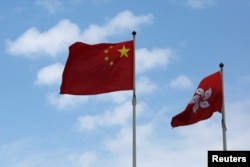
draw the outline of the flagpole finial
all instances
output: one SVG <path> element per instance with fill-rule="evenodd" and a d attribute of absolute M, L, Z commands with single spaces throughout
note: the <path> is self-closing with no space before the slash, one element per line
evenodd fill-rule
<path fill-rule="evenodd" d="M 136 31 L 133 31 L 132 34 L 134 37 L 136 35 Z"/>
<path fill-rule="evenodd" d="M 219 65 L 220 68 L 223 68 L 224 66 L 223 62 L 222 64 L 221 62 Z"/>

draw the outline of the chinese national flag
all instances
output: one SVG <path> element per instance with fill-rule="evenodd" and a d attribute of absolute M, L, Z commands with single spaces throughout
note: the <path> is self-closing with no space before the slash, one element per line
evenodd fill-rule
<path fill-rule="evenodd" d="M 217 112 L 221 112 L 222 106 L 223 95 L 222 90 L 222 83 L 221 74 L 219 70 L 218 72 L 217 72 L 206 77 L 201 81 L 197 89 L 188 105 L 186 107 L 184 111 L 178 114 L 172 118 L 171 125 L 173 127 L 188 125 L 210 118 L 214 112 L 219 111 Z"/>
<path fill-rule="evenodd" d="M 60 90 L 60 94 L 85 95 L 89 95 L 105 93 L 114 91 L 125 90 L 133 90 L 133 60 L 134 47 L 132 39 L 131 41 L 127 41 L 118 43 L 103 43 L 91 45 L 85 43 L 77 42 L 73 44 L 69 47 L 69 54 L 62 76 L 62 82 Z"/>

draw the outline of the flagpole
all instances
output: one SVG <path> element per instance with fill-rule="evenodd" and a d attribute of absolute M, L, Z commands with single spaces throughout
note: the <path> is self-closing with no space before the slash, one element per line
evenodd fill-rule
<path fill-rule="evenodd" d="M 132 32 L 133 38 L 133 46 L 134 44 L 133 49 L 134 47 L 133 52 L 134 52 L 133 55 L 133 97 L 132 101 L 133 109 L 133 137 L 132 136 L 133 140 L 133 167 L 136 167 L 136 93 L 135 76 L 135 41 L 136 31 L 134 31 Z"/>
<path fill-rule="evenodd" d="M 223 70 L 224 64 L 222 63 L 220 63 L 219 67 L 220 67 L 222 82 L 222 92 L 223 96 L 222 107 L 222 112 L 221 110 L 222 114 L 222 120 L 221 125 L 222 123 L 223 140 L 223 151 L 227 151 L 227 147 L 226 132 L 227 128 L 226 127 L 225 112 L 224 97 L 225 97 L 224 95 L 224 91 L 223 84 L 224 86 L 223 79 Z"/>

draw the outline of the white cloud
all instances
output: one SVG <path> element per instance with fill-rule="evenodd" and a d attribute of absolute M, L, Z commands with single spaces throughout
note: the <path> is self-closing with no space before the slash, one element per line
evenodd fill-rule
<path fill-rule="evenodd" d="M 198 167 L 202 164 L 206 165 L 207 149 L 210 148 L 216 148 L 220 142 L 218 133 L 214 131 L 217 127 L 215 126 L 211 128 L 209 124 L 197 126 L 198 127 L 188 127 L 192 130 L 183 129 L 168 131 L 169 128 L 165 127 L 167 132 L 162 132 L 161 137 L 156 133 L 157 129 L 155 129 L 154 124 L 149 123 L 142 125 L 137 125 L 137 164 L 141 166 L 151 167 L 160 166 L 165 166 L 162 164 L 168 164 L 171 166 L 181 167 L 187 164 Z M 131 151 L 132 151 L 132 128 L 122 128 L 115 138 L 111 139 L 105 141 L 105 145 L 107 149 L 115 157 L 113 163 L 122 167 L 129 166 L 132 159 Z M 172 137 L 173 135 L 180 136 L 178 141 L 177 139 Z M 187 132 L 183 135 L 182 132 Z M 183 161 L 179 161 L 180 158 Z M 204 131 L 204 133 L 200 132 Z"/>
<path fill-rule="evenodd" d="M 102 42 L 107 40 L 107 37 L 115 35 L 120 34 L 128 30 L 132 32 L 133 30 L 138 29 L 140 25 L 144 24 L 148 24 L 152 22 L 153 18 L 152 14 L 136 16 L 132 12 L 128 11 L 124 11 L 119 13 L 112 19 L 106 19 L 108 20 L 106 24 L 102 26 L 99 26 L 95 24 L 90 25 L 89 28 L 83 31 L 83 40 L 92 43 Z"/>
<path fill-rule="evenodd" d="M 250 139 L 250 131 L 246 128 L 249 127 L 249 121 L 250 115 L 249 111 L 250 105 L 250 99 L 246 99 L 242 101 L 237 101 L 233 103 L 226 103 L 225 108 L 226 121 L 228 138 L 228 148 L 236 150 L 240 148 L 241 149 L 245 149 L 250 147 L 245 147 L 250 143 L 244 139 Z"/>
<path fill-rule="evenodd" d="M 44 8 L 50 13 L 51 13 L 51 14 L 56 12 L 58 9 L 62 9 L 63 7 L 63 5 L 60 1 L 56 0 L 36 0 L 35 4 Z"/>
<path fill-rule="evenodd" d="M 65 110 L 74 108 L 79 106 L 87 102 L 89 97 L 90 96 L 82 96 L 66 95 L 52 94 L 48 94 L 50 95 L 47 95 L 47 100 L 49 103 L 50 104 L 61 110 Z"/>
<path fill-rule="evenodd" d="M 91 131 L 95 129 L 98 122 L 102 120 L 101 119 L 99 116 L 95 116 L 85 115 L 86 116 L 82 116 L 78 118 L 78 130 L 81 131 Z"/>
<path fill-rule="evenodd" d="M 131 116 L 131 112 L 127 112 L 130 110 L 132 110 L 132 104 L 127 102 L 115 108 L 114 111 L 107 111 L 102 115 L 96 115 L 90 116 L 92 115 L 86 115 L 79 117 L 78 122 L 78 130 L 81 131 L 86 131 L 93 130 L 99 126 L 105 127 L 103 126 L 121 125 L 125 125 L 127 122 L 127 118 L 128 120 Z"/>
<path fill-rule="evenodd" d="M 117 91 L 103 94 L 99 94 L 96 98 L 97 101 L 102 101 L 111 102 L 116 104 L 120 104 L 123 103 L 128 100 L 132 99 L 132 90 L 128 90 L 130 91 Z"/>
<path fill-rule="evenodd" d="M 165 127 L 163 122 L 157 122 L 157 125 L 150 122 L 143 124 L 137 124 L 137 165 L 148 167 L 165 166 L 162 164 L 167 164 L 170 166 L 181 167 L 187 164 L 190 166 L 198 167 L 207 165 L 207 150 L 222 150 L 222 140 L 221 117 L 221 113 L 216 113 L 209 119 L 193 125 L 180 127 L 171 130 L 170 127 Z M 231 131 L 228 135 L 228 149 L 245 150 L 250 146 L 248 141 L 250 136 L 250 132 L 247 125 L 250 122 L 246 119 L 249 117 L 249 113 L 246 113 L 249 107 L 249 101 L 246 101 L 239 104 L 233 104 L 233 106 L 229 108 L 229 113 L 231 113 L 233 108 L 238 110 L 228 118 L 228 131 Z M 132 158 L 131 152 L 132 146 L 132 128 L 123 127 L 117 135 L 116 137 L 105 141 L 106 148 L 115 156 L 114 164 L 125 164 L 119 166 L 125 167 Z M 165 131 L 158 131 L 159 128 L 165 128 Z M 243 125 L 238 121 L 243 122 Z M 245 107 L 238 107 L 243 105 Z"/>
<path fill-rule="evenodd" d="M 42 85 L 46 85 L 59 84 L 61 80 L 63 68 L 65 67 L 63 65 L 59 63 L 55 63 L 55 64 L 50 65 L 43 68 L 39 70 L 37 74 L 37 78 L 35 82 L 35 84 Z"/>
<path fill-rule="evenodd" d="M 221 117 L 221 113 L 216 113 L 209 119 L 193 125 L 175 128 L 172 130 L 169 123 L 169 127 L 165 126 L 169 119 L 157 121 L 150 121 L 143 124 L 139 120 L 137 124 L 137 162 L 138 166 L 151 167 L 161 167 L 168 163 L 169 166 L 182 167 L 187 165 L 194 167 L 207 166 L 207 150 L 222 150 L 222 142 Z M 121 125 L 119 131 L 113 136 L 102 138 L 89 142 L 88 151 L 81 151 L 82 147 L 78 148 L 57 148 L 44 150 L 44 139 L 40 145 L 29 139 L 23 140 L 5 145 L 7 146 L 0 145 L 0 160 L 6 167 L 15 166 L 36 167 L 49 166 L 77 166 L 75 167 L 101 166 L 105 167 L 112 166 L 118 166 L 122 167 L 131 166 L 132 162 L 132 130 L 131 125 L 126 124 L 117 124 L 118 121 L 112 125 Z M 250 146 L 249 140 L 250 136 L 249 121 L 250 114 L 248 110 L 250 106 L 250 99 L 244 101 L 240 101 L 235 103 L 226 104 L 226 113 L 228 132 L 227 131 L 228 147 L 229 150 L 247 150 Z M 105 113 L 100 118 L 106 119 L 106 123 L 117 118 L 121 121 L 122 114 L 118 116 L 117 114 Z M 102 132 L 104 124 L 100 124 L 97 129 Z M 99 143 L 102 147 L 95 148 Z M 141 113 L 137 118 L 140 120 Z M 150 111 L 157 114 L 157 111 Z M 26 150 L 25 155 L 22 150 Z M 164 130 L 159 130 L 159 128 Z"/>
<path fill-rule="evenodd" d="M 193 86 L 193 84 L 190 79 L 186 76 L 182 75 L 179 76 L 175 79 L 170 82 L 169 85 L 171 88 L 175 88 L 184 89 L 189 88 Z"/>
<path fill-rule="evenodd" d="M 121 126 L 126 126 L 130 125 L 129 119 L 130 120 L 132 116 L 132 105 L 131 100 L 117 106 L 112 110 L 106 111 L 101 115 L 85 115 L 78 118 L 78 120 L 77 129 L 80 131 L 90 131 L 94 130 L 99 127 Z M 137 115 L 145 109 L 145 105 L 143 103 L 139 103 L 136 106 Z"/>
<path fill-rule="evenodd" d="M 192 8 L 201 9 L 207 7 L 205 6 L 209 6 L 213 4 L 214 4 L 214 0 L 187 0 L 187 6 L 191 7 Z"/>
<path fill-rule="evenodd" d="M 132 149 L 132 128 L 130 127 L 123 127 L 115 137 L 111 139 L 109 139 L 104 142 L 104 146 L 111 154 L 113 158 L 112 163 L 114 166 L 118 166 L 122 167 L 131 166 L 132 160 L 132 153 L 131 155 Z M 138 156 L 146 152 L 150 152 L 153 150 L 148 149 L 149 145 L 150 142 L 149 142 L 152 137 L 153 133 L 153 128 L 151 124 L 146 124 L 144 125 L 139 125 L 136 127 L 137 135 L 137 158 L 137 164 L 140 164 L 139 166 L 147 166 L 149 165 L 141 165 L 141 161 L 142 162 L 146 162 L 149 163 L 154 160 L 152 158 L 144 159 L 144 157 Z M 140 150 L 140 154 L 138 154 L 138 149 Z M 157 153 L 157 157 L 161 154 Z M 139 149 L 144 148 L 141 150 Z M 108 162 L 111 163 L 111 161 Z M 107 166 L 109 166 L 108 163 Z"/>
<path fill-rule="evenodd" d="M 15 141 L 12 141 L 3 146 L 4 145 L 0 145 L 0 158 L 1 166 L 8 167 L 43 167 L 47 166 L 52 167 L 59 167 L 57 166 L 64 167 L 90 167 L 97 159 L 96 153 L 79 150 L 73 150 L 69 148 L 56 148 L 54 143 L 49 140 L 42 138 L 37 139 L 29 138 L 22 138 Z M 52 146 L 49 150 L 43 146 Z"/>
<path fill-rule="evenodd" d="M 173 58 L 173 51 L 170 49 L 152 49 L 151 51 L 145 48 L 140 49 L 136 50 L 136 72 L 139 73 L 146 72 L 144 71 L 150 70 L 157 67 L 164 67 L 169 63 L 171 58 Z"/>
<path fill-rule="evenodd" d="M 147 77 L 140 77 L 136 82 L 136 93 L 141 94 L 147 94 L 152 93 L 155 89 L 156 91 L 157 87 L 156 83 L 155 83 Z"/>
<path fill-rule="evenodd" d="M 16 13 L 21 13 L 27 10 L 27 8 L 22 6 L 17 6 L 12 10 Z"/>
<path fill-rule="evenodd" d="M 126 145 L 132 145 L 132 127 L 128 128 L 122 128 L 115 138 L 106 142 L 106 145 L 107 149 L 115 153 L 118 153 L 119 151 L 120 150 L 116 148 L 122 147 L 126 148 Z M 137 143 L 137 147 L 141 149 L 142 148 L 146 145 L 150 143 L 149 141 L 151 140 L 153 136 L 150 136 L 153 134 L 154 128 L 152 124 L 150 123 L 146 123 L 148 124 L 137 125 L 136 128 L 137 131 L 136 136 L 138 142 Z M 129 149 L 130 151 L 130 148 Z"/>
<path fill-rule="evenodd" d="M 15 55 L 27 57 L 32 57 L 36 56 L 45 55 L 55 56 L 61 52 L 65 52 L 70 44 L 74 41 L 78 39 L 79 39 L 80 34 L 80 30 L 78 26 L 68 20 L 63 20 L 49 30 L 44 32 L 40 32 L 37 28 L 34 27 L 29 29 L 22 35 L 17 39 L 14 41 L 7 40 L 9 41 L 5 42 L 7 43 L 7 52 L 11 54 L 11 55 Z"/>
<path fill-rule="evenodd" d="M 78 161 L 78 164 L 82 167 L 89 167 L 93 166 L 92 164 L 97 160 L 97 156 L 93 153 L 92 153 L 87 152 L 83 153 L 80 157 Z"/>
<path fill-rule="evenodd" d="M 132 12 L 128 11 L 124 11 L 117 14 L 114 18 L 110 19 L 102 26 L 94 24 L 90 25 L 87 29 L 81 30 L 78 25 L 68 20 L 62 20 L 56 25 L 47 31 L 41 32 L 35 27 L 30 28 L 14 41 L 8 39 L 6 42 L 7 52 L 12 55 L 22 56 L 27 58 L 40 56 L 43 55 L 51 56 L 53 57 L 59 54 L 67 51 L 69 45 L 76 41 L 83 41 L 87 43 L 100 42 L 105 42 L 109 36 L 116 35 L 120 34 L 129 30 L 132 32 L 132 30 L 139 28 L 140 25 L 144 24 L 148 24 L 152 22 L 153 18 L 151 14 L 146 15 L 142 15 L 136 16 Z"/>

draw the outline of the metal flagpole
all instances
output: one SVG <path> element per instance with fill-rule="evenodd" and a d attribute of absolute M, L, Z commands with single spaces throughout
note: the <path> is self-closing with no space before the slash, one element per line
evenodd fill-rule
<path fill-rule="evenodd" d="M 221 75 L 222 81 L 222 92 L 223 96 L 222 107 L 222 112 L 221 110 L 222 114 L 222 120 L 221 124 L 222 123 L 223 139 L 223 151 L 227 151 L 227 147 L 226 136 L 226 129 L 227 131 L 225 117 L 225 112 L 224 97 L 224 91 L 223 84 L 224 86 L 223 79 L 223 70 L 224 64 L 222 63 L 221 62 L 219 66 L 220 68 Z"/>
<path fill-rule="evenodd" d="M 136 32 L 134 31 L 132 32 L 133 38 L 133 53 L 134 51 L 133 56 L 133 97 L 132 101 L 133 109 L 133 138 L 132 136 L 133 140 L 133 167 L 136 167 L 136 94 L 135 77 L 135 40 Z"/>

